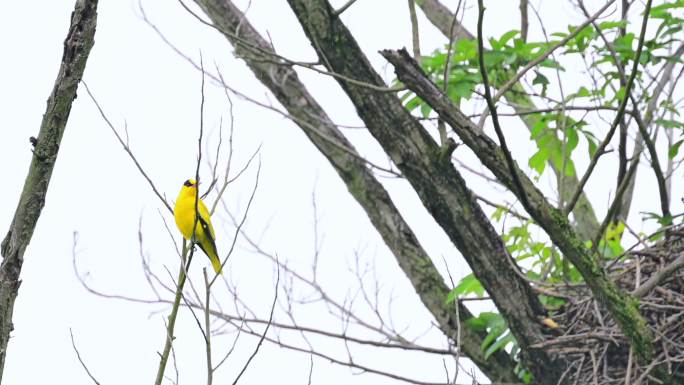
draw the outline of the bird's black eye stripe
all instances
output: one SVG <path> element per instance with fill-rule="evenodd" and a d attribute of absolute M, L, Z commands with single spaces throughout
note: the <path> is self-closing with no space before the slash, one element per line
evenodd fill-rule
<path fill-rule="evenodd" d="M 184 186 L 189 187 L 193 186 L 192 185 L 191 181 L 190 180 L 186 180 L 184 183 Z"/>

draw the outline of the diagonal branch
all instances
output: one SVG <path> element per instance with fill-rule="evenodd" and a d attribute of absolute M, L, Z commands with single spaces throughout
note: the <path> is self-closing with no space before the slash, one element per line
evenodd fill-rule
<path fill-rule="evenodd" d="M 545 312 L 528 283 L 514 271 L 503 242 L 476 201 L 464 180 L 452 165 L 449 148 L 440 147 L 416 119 L 405 109 L 396 95 L 381 93 L 337 79 L 369 130 L 412 186 L 425 206 L 462 254 L 505 318 L 522 351 L 521 357 L 524 364 L 535 373 L 535 377 L 542 383 L 557 383 L 566 365 L 564 360 L 551 357 L 544 351 L 531 348 L 535 341 L 543 340 L 543 329 L 537 318 Z M 330 66 L 329 70 L 379 86 L 383 84 L 381 77 L 377 74 L 345 25 L 333 16 L 331 7 L 326 0 L 289 0 L 290 5 L 321 60 Z"/>
<path fill-rule="evenodd" d="M 651 334 L 644 319 L 639 313 L 636 300 L 609 280 L 596 255 L 587 250 L 582 241 L 570 226 L 566 216 L 550 204 L 543 195 L 523 172 L 516 168 L 516 172 L 521 180 L 529 205 L 524 208 L 531 216 L 546 232 L 554 243 L 577 268 L 598 300 L 605 304 L 620 326 L 623 332 L 640 357 L 645 360 L 652 356 Z M 501 149 L 457 108 L 445 94 L 433 83 L 426 76 L 418 65 L 405 50 L 397 51 L 386 50 L 381 53 L 394 65 L 398 78 L 434 109 L 442 119 L 449 123 L 463 141 L 478 157 L 483 164 L 510 190 L 517 195 L 517 191 Z"/>
<path fill-rule="evenodd" d="M 545 51 L 545 52 L 529 62 L 503 85 L 499 89 L 497 93 L 493 98 L 494 102 L 498 101 L 504 94 L 513 88 L 528 71 L 538 65 L 552 54 L 556 50 L 561 47 L 563 47 L 572 39 L 601 15 L 615 0 L 609 0 L 606 4 L 590 17 L 581 24 L 572 32 Z"/>
<path fill-rule="evenodd" d="M 454 14 L 437 0 L 423 0 L 417 2 L 428 19 L 449 39 L 452 35 L 455 40 L 464 39 L 476 39 L 462 24 L 457 22 L 451 34 L 451 24 L 454 19 Z M 523 88 L 519 82 L 513 86 L 512 92 L 506 93 L 505 97 L 530 131 L 540 121 L 540 115 L 529 111 L 545 112 L 534 104 L 533 100 L 525 93 Z M 575 229 L 583 240 L 591 239 L 598 229 L 599 224 L 591 203 L 583 192 L 573 210 L 573 216 L 576 223 Z M 573 192 L 577 190 L 578 180 L 576 175 L 570 176 L 564 175 L 562 179 L 563 186 L 558 186 L 558 191 L 562 192 L 561 201 L 568 202 Z M 548 164 L 558 177 L 563 171 L 555 162 L 549 160 Z M 505 82 L 501 81 L 492 85 L 498 87 L 502 87 Z M 497 77 L 494 81 L 502 79 Z M 513 72 L 507 76 L 513 76 Z"/>
<path fill-rule="evenodd" d="M 435 318 L 442 332 L 451 339 L 461 330 L 461 349 L 492 381 L 517 382 L 517 378 L 513 372 L 516 363 L 502 350 L 485 359 L 480 347 L 485 335 L 471 330 L 464 322 L 473 316 L 467 308 L 459 304 L 460 321 L 451 307 L 444 303 L 449 289 L 427 253 L 392 201 L 388 193 L 366 165 L 364 160 L 334 124 L 299 79 L 292 67 L 280 62 L 267 54 L 273 50 L 266 40 L 262 38 L 236 6 L 228 0 L 203 0 L 197 2 L 214 23 L 214 28 L 224 32 L 225 37 L 235 46 L 236 54 L 244 60 L 257 77 L 275 96 L 292 118 L 335 169 L 394 255 L 399 265 L 411 282 L 424 305 Z M 256 51 L 244 42 L 261 49 Z"/>
<path fill-rule="evenodd" d="M 454 29 L 450 27 L 454 18 L 454 14 L 438 0 L 416 0 L 416 4 L 422 9 L 424 14 L 432 24 L 440 30 L 444 36 L 451 40 L 474 39 L 474 35 L 469 32 L 463 25 L 457 22 Z"/>
<path fill-rule="evenodd" d="M 449 337 L 455 336 L 458 329 L 462 330 L 462 350 L 493 380 L 514 382 L 518 380 L 513 371 L 515 364 L 504 352 L 497 352 L 486 360 L 480 348 L 484 335 L 473 331 L 464 322 L 473 315 L 461 304 L 460 313 L 462 322 L 460 326 L 452 307 L 444 303 L 449 289 L 415 235 L 394 205 L 388 193 L 366 165 L 362 158 L 334 124 L 301 82 L 293 68 L 274 62 L 273 56 L 257 55 L 252 47 L 246 47 L 243 42 L 260 47 L 261 52 L 268 52 L 272 50 L 267 41 L 260 36 L 236 6 L 227 0 L 205 0 L 198 3 L 214 23 L 217 29 L 225 31 L 224 35 L 236 48 L 237 55 L 243 58 L 254 73 L 286 109 L 295 122 L 330 162 L 347 186 L 350 192 L 365 211 L 371 221 L 395 256 L 399 265 L 412 283 L 422 302 L 435 318 L 442 332 Z M 239 36 L 233 32 L 239 29 Z"/>
<path fill-rule="evenodd" d="M 611 140 L 618 126 L 624 117 L 626 106 L 630 98 L 630 94 L 638 71 L 639 63 L 639 59 L 644 46 L 645 36 L 649 13 L 652 1 L 648 0 L 646 5 L 638 44 L 631 74 L 625 85 L 625 95 L 620 104 L 617 112 L 606 137 L 599 145 L 588 167 L 580 181 L 580 183 L 565 209 L 566 214 L 571 212 L 591 174 L 598 161 L 598 158 L 603 154 L 606 147 Z M 645 140 L 648 136 L 647 134 L 644 138 Z M 657 156 L 655 161 L 657 165 Z"/>
<path fill-rule="evenodd" d="M 97 18 L 97 0 L 78 0 L 72 13 L 70 27 L 64 43 L 64 49 L 61 64 L 54 87 L 47 102 L 47 106 L 34 147 L 33 156 L 19 202 L 8 232 L 0 247 L 3 260 L 0 266 L 0 381 L 2 377 L 10 333 L 13 329 L 12 314 L 20 283 L 19 279 L 25 251 L 30 241 L 45 202 L 47 191 L 73 101 L 76 97 L 77 87 L 83 75 L 88 57 L 94 42 Z"/>

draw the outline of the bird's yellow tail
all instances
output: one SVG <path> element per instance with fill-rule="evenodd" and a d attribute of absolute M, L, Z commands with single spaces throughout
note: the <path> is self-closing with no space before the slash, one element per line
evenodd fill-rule
<path fill-rule="evenodd" d="M 211 261 L 212 265 L 214 269 L 217 274 L 222 274 L 222 269 L 221 262 L 217 255 L 213 254 L 215 255 L 210 255 L 209 257 Z"/>
<path fill-rule="evenodd" d="M 210 260 L 215 272 L 220 275 L 222 272 L 220 259 L 214 245 L 206 241 L 197 243 L 207 256 Z"/>

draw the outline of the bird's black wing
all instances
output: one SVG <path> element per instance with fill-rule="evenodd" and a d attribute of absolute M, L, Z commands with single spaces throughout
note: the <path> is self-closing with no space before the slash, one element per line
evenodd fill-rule
<path fill-rule="evenodd" d="M 209 241 L 213 250 L 214 254 L 218 254 L 217 249 L 215 242 L 214 237 L 209 226 L 208 222 L 200 216 L 198 216 L 198 221 L 200 224 L 202 228 L 205 235 Z M 208 254 L 206 250 L 205 251 L 201 244 L 197 243 L 203 251 L 209 256 L 209 252 Z"/>

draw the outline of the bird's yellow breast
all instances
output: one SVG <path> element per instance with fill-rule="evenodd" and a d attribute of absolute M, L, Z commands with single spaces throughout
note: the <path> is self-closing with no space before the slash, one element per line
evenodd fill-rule
<path fill-rule="evenodd" d="M 184 238 L 189 240 L 193 234 L 193 224 L 196 224 L 195 237 L 198 239 L 204 236 L 204 233 L 202 227 L 199 222 L 195 220 L 195 198 L 194 194 L 181 194 L 178 197 L 174 209 L 174 217 L 177 226 Z M 214 235 L 209 216 L 209 211 L 200 199 L 197 203 L 197 210 L 202 218 L 209 223 L 212 239 Z"/>

